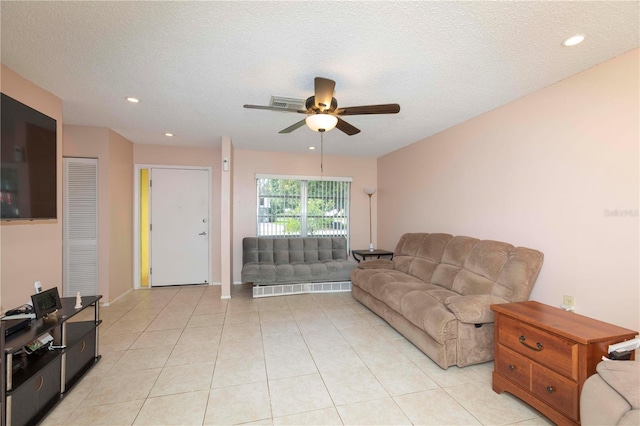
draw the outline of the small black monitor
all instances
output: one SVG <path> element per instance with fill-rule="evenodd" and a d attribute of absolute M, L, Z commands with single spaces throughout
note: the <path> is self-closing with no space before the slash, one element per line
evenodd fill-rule
<path fill-rule="evenodd" d="M 61 308 L 61 304 L 57 287 L 55 287 L 32 295 L 31 297 L 36 318 L 40 318 L 45 317 L 50 314 Z"/>

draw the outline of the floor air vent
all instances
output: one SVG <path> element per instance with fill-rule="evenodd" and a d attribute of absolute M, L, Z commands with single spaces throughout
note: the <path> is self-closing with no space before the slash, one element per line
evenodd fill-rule
<path fill-rule="evenodd" d="M 313 293 L 351 292 L 351 284 L 350 280 L 345 282 L 310 283 L 290 284 L 285 284 L 261 286 L 253 286 L 253 297 L 255 298 L 275 296 L 300 294 Z"/>

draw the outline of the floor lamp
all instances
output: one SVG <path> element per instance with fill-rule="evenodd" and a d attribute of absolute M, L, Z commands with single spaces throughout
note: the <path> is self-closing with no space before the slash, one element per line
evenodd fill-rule
<path fill-rule="evenodd" d="M 376 188 L 370 187 L 366 187 L 365 189 L 364 187 L 364 192 L 368 195 L 369 199 L 369 232 L 370 238 L 369 251 L 372 252 L 374 251 L 374 245 L 372 241 L 372 212 L 371 199 L 372 195 L 376 192 Z"/>

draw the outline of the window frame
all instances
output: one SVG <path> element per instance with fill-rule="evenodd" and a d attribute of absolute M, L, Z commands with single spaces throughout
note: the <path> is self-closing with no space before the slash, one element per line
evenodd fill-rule
<path fill-rule="evenodd" d="M 345 237 L 349 246 L 350 234 L 350 214 L 351 192 L 351 184 L 354 178 L 348 177 L 308 176 L 292 175 L 255 174 L 256 184 L 256 236 L 260 237 L 273 238 L 310 237 Z M 300 182 L 300 211 L 299 215 L 300 229 L 299 234 L 261 234 L 261 218 L 265 216 L 261 213 L 260 209 L 264 207 L 260 201 L 266 197 L 260 191 L 260 179 L 283 180 L 292 180 Z M 343 232 L 326 235 L 317 235 L 309 234 L 309 219 L 307 210 L 309 198 L 308 190 L 309 182 L 344 182 L 348 184 L 344 192 L 343 196 L 338 198 L 344 202 L 344 215 L 339 217 L 346 221 Z"/>

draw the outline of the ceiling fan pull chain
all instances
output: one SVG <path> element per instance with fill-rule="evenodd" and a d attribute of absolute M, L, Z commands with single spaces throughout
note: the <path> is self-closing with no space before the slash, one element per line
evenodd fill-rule
<path fill-rule="evenodd" d="M 323 172 L 323 137 L 324 131 L 322 131 L 320 132 L 321 138 L 321 175 Z"/>

